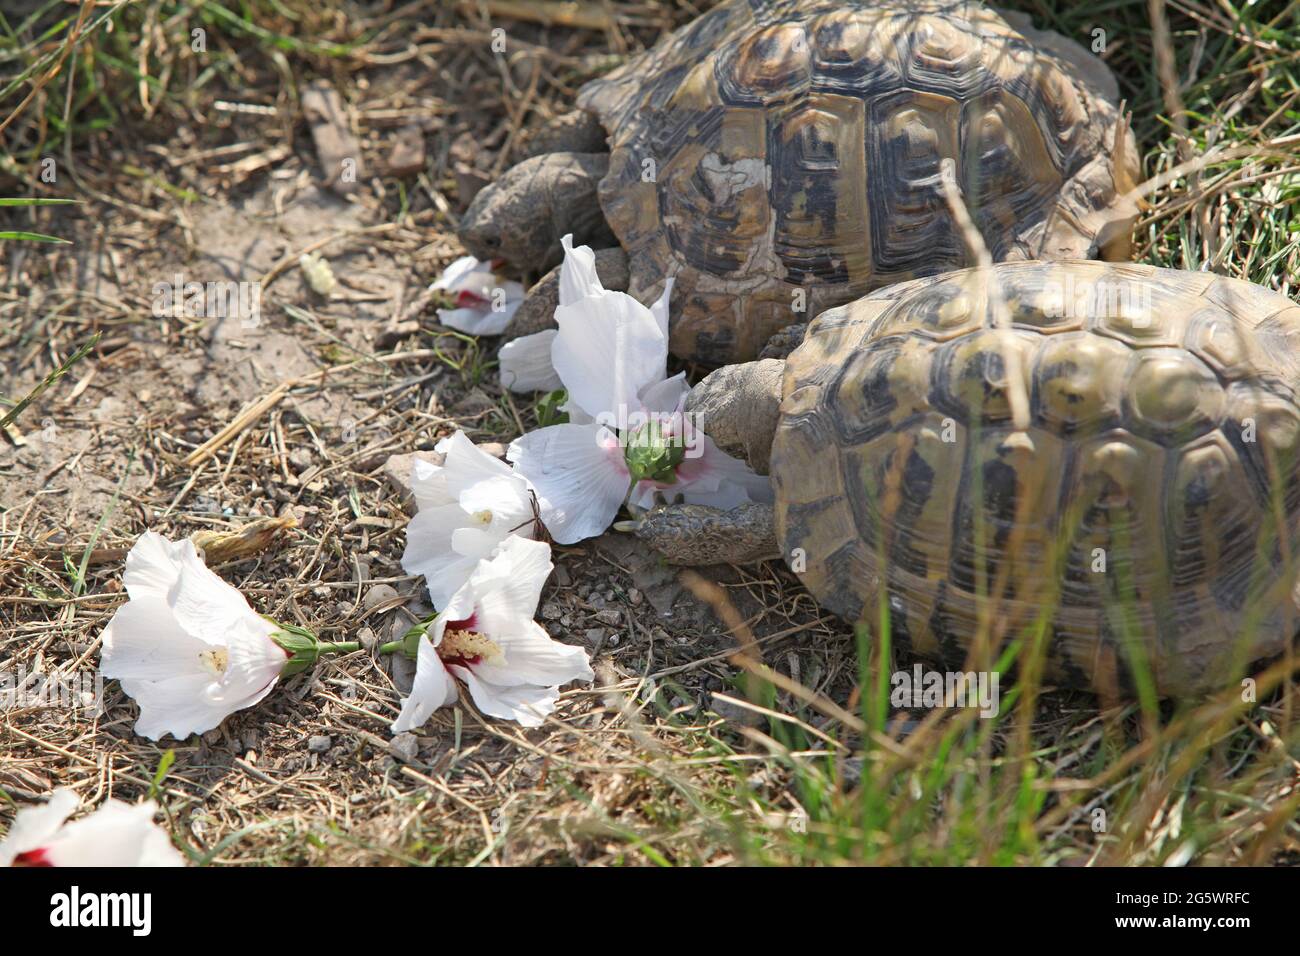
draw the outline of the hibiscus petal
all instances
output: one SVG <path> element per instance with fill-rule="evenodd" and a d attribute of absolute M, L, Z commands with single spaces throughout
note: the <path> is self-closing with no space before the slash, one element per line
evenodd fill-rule
<path fill-rule="evenodd" d="M 566 424 L 540 429 L 523 436 L 511 444 L 508 456 L 522 476 L 528 480 L 537 493 L 543 522 L 556 542 L 568 544 L 603 533 L 614 519 L 625 498 L 630 480 L 621 448 L 615 435 L 603 426 Z"/>
<path fill-rule="evenodd" d="M 553 712 L 558 701 L 559 692 L 557 687 L 539 687 L 527 685 L 503 686 L 495 685 L 479 679 L 467 668 L 453 665 L 452 670 L 465 682 L 472 698 L 479 709 L 487 715 L 515 721 L 525 727 L 537 727 L 543 723 L 546 716 Z"/>
<path fill-rule="evenodd" d="M 167 602 L 154 594 L 138 598 L 133 598 L 116 612 L 102 633 L 103 646 L 100 667 L 104 677 L 113 679 L 162 680 L 183 673 L 203 673 L 200 656 L 210 645 L 180 629 L 173 618 Z"/>
<path fill-rule="evenodd" d="M 458 498 L 463 489 L 477 482 L 499 477 L 509 478 L 513 474 L 509 465 L 475 445 L 463 431 L 458 431 L 450 437 L 439 442 L 437 448 L 444 453 L 444 478 L 450 491 Z"/>
<path fill-rule="evenodd" d="M 503 476 L 478 482 L 464 489 L 459 496 L 459 505 L 470 515 L 490 516 L 489 528 L 500 539 L 533 518 L 533 500 L 526 481 L 516 473 L 508 470 Z M 497 462 L 504 468 L 509 469 L 508 464 Z"/>
<path fill-rule="evenodd" d="M 706 481 L 716 481 L 721 492 L 726 484 L 734 485 L 743 492 L 744 496 L 728 507 L 747 501 L 770 504 L 774 499 L 770 479 L 754 472 L 747 463 L 724 452 L 706 435 L 700 433 L 701 445 L 701 454 L 694 458 L 688 456 L 677 470 L 678 477 L 689 484 Z M 698 501 L 702 504 L 709 504 L 709 501 Z"/>
<path fill-rule="evenodd" d="M 184 866 L 184 859 L 164 832 L 152 823 L 158 807 L 151 800 L 135 806 L 110 799 L 95 813 L 66 825 L 46 850 L 45 857 L 53 866 L 112 867 L 155 866 Z"/>
<path fill-rule="evenodd" d="M 18 812 L 6 837 L 0 844 L 0 868 L 11 866 L 17 856 L 40 848 L 47 844 L 63 826 L 64 822 L 78 807 L 79 799 L 73 790 L 62 788 L 54 791 L 43 805 L 26 808 Z"/>
<path fill-rule="evenodd" d="M 245 619 L 261 620 L 251 609 L 240 592 L 207 568 L 189 541 L 181 541 L 179 550 L 181 561 L 180 573 L 167 595 L 176 623 L 188 633 L 211 645 L 225 645 L 228 641 L 228 634 Z M 268 626 L 267 634 L 274 629 Z"/>
<path fill-rule="evenodd" d="M 416 457 L 412 462 L 411 475 L 413 497 L 419 511 L 455 503 L 456 499 L 447 486 L 444 467 Z"/>
<path fill-rule="evenodd" d="M 227 701 L 211 699 L 211 691 L 215 683 L 210 675 L 186 674 L 160 681 L 121 679 L 122 689 L 140 705 L 140 715 L 134 729 L 138 735 L 157 741 L 169 733 L 179 741 L 195 733 L 201 734 L 216 727 L 232 712 L 240 708 Z M 240 702 L 240 706 L 250 706 L 268 694 L 274 685 L 273 681 L 257 698 Z"/>
<path fill-rule="evenodd" d="M 587 652 L 583 648 L 562 643 L 551 638 L 544 629 L 534 621 L 528 620 L 507 631 L 491 631 L 494 641 L 503 649 L 504 662 L 486 662 L 472 666 L 473 672 L 484 680 L 497 685 L 525 684 L 542 685 L 560 685 L 576 680 L 590 681 L 594 679 Z"/>
<path fill-rule="evenodd" d="M 670 277 L 665 281 L 663 290 L 659 298 L 649 308 L 658 325 L 666 341 L 669 336 L 669 310 L 671 295 L 675 282 L 674 278 Z"/>
<path fill-rule="evenodd" d="M 228 661 L 219 691 L 211 692 L 210 697 L 214 702 L 225 701 L 235 705 L 232 710 L 250 706 L 261 700 L 274 685 L 288 659 L 288 653 L 270 638 L 270 634 L 277 630 L 277 626 L 264 618 L 253 615 L 242 622 L 242 630 L 231 631 L 227 643 Z"/>
<path fill-rule="evenodd" d="M 455 592 L 467 581 L 480 556 L 474 553 L 467 554 L 455 549 L 456 534 L 462 529 L 469 527 L 472 520 L 460 505 L 453 504 L 418 512 L 407 527 L 407 544 L 402 557 L 402 567 L 407 573 L 424 577 L 434 607 L 441 609 Z"/>
<path fill-rule="evenodd" d="M 519 393 L 556 390 L 562 387 L 562 382 L 552 363 L 552 344 L 558 333 L 558 329 L 548 329 L 541 332 L 516 338 L 501 347 L 498 354 L 501 383 L 512 392 Z"/>
<path fill-rule="evenodd" d="M 498 635 L 507 635 L 532 623 L 543 586 L 553 567 L 548 543 L 512 536 L 501 543 L 498 553 L 492 560 L 481 562 L 471 576 L 468 586 L 474 593 L 475 629 L 487 634 L 496 640 Z"/>
<path fill-rule="evenodd" d="M 468 580 L 453 595 L 447 603 L 446 607 L 441 609 L 436 617 L 432 626 L 427 631 L 429 641 L 435 648 L 441 645 L 445 631 L 449 623 L 465 621 L 471 619 L 475 612 L 476 593 Z"/>
<path fill-rule="evenodd" d="M 595 256 L 591 248 L 585 245 L 574 248 L 572 234 L 567 234 L 560 240 L 565 253 L 561 266 L 558 293 L 558 305 L 563 306 L 574 304 L 588 295 L 601 293 L 605 291 L 595 267 Z"/>
<path fill-rule="evenodd" d="M 639 397 L 645 410 L 660 415 L 680 415 L 686 397 L 691 389 L 685 378 L 685 371 L 668 379 L 652 383 L 641 390 Z"/>
<path fill-rule="evenodd" d="M 402 733 L 422 726 L 435 710 L 452 703 L 457 699 L 458 691 L 454 681 L 439 656 L 433 643 L 423 638 L 419 644 L 415 676 L 410 694 L 402 703 L 400 714 L 390 727 L 394 733 Z"/>
<path fill-rule="evenodd" d="M 592 416 L 617 415 L 621 409 L 631 410 L 639 407 L 638 392 L 647 385 L 663 378 L 667 359 L 667 340 L 653 315 L 630 295 L 618 292 L 604 292 L 556 309 L 559 331 L 552 344 L 552 364 L 569 393 L 570 401 Z"/>
<path fill-rule="evenodd" d="M 500 309 L 489 306 L 481 308 L 437 309 L 437 314 L 442 325 L 470 335 L 481 336 L 499 335 L 506 328 L 521 302 L 507 299 Z"/>
<path fill-rule="evenodd" d="M 147 531 L 138 538 L 128 555 L 123 578 L 123 584 L 132 598 L 153 594 L 164 597 L 179 576 L 182 557 L 187 542 L 182 541 L 172 542 L 155 532 Z"/>
<path fill-rule="evenodd" d="M 455 260 L 445 268 L 441 275 L 431 284 L 430 288 L 452 291 L 458 291 L 469 288 L 475 283 L 477 274 L 485 272 L 490 273 L 490 263 L 482 262 L 473 256 L 464 256 Z"/>

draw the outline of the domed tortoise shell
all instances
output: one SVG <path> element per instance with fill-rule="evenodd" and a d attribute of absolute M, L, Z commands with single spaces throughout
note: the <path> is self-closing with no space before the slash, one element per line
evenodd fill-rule
<path fill-rule="evenodd" d="M 1048 675 L 1063 682 L 1132 692 L 1132 663 L 1140 658 L 1163 696 L 1203 690 L 1237 667 L 1281 651 L 1300 625 L 1293 594 L 1300 541 L 1300 309 L 1288 299 L 1240 280 L 1143 266 L 1077 262 L 1002 264 L 994 269 L 1013 327 L 995 324 L 986 281 L 977 269 L 896 285 L 819 316 L 786 364 L 780 422 L 771 453 L 777 532 L 785 553 L 807 561 L 802 580 L 820 603 L 851 621 L 877 613 L 880 593 L 887 594 L 892 641 L 924 657 L 961 664 L 984 606 L 998 635 L 1025 636 L 1045 614 Z M 1027 428 L 1015 427 L 1012 387 L 1019 380 L 1028 413 Z"/>
<path fill-rule="evenodd" d="M 954 159 L 958 185 L 995 260 L 1093 257 L 1102 244 L 1107 258 L 1127 258 L 1134 205 L 1122 197 L 1138 174 L 1136 151 L 1116 107 L 1116 83 L 1103 63 L 1072 41 L 976 3 L 858 0 L 733 0 L 721 4 L 613 73 L 584 86 L 577 100 L 610 130 L 611 163 L 599 191 L 603 211 L 631 259 L 631 292 L 646 302 L 659 295 L 666 277 L 674 276 L 672 351 L 679 356 L 717 363 L 752 358 L 776 330 L 884 285 L 973 264 L 938 186 L 941 159 Z"/>

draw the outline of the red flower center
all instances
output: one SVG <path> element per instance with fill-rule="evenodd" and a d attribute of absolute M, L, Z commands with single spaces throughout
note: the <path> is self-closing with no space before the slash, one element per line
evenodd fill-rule
<path fill-rule="evenodd" d="M 14 860 L 12 867 L 41 867 L 52 868 L 55 864 L 49 860 L 45 847 L 18 854 Z"/>
<path fill-rule="evenodd" d="M 442 641 L 438 649 L 439 656 L 445 664 L 469 667 L 482 663 L 484 657 L 483 650 L 495 651 L 495 645 L 484 635 L 477 631 L 477 614 L 471 614 L 468 618 L 448 622 L 444 631 Z"/>

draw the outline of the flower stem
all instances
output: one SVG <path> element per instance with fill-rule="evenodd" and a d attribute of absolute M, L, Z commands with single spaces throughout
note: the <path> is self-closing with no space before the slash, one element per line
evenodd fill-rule
<path fill-rule="evenodd" d="M 378 651 L 382 654 L 389 654 L 394 653 L 402 649 L 404 642 L 400 641 L 390 641 L 379 646 Z"/>
<path fill-rule="evenodd" d="M 360 649 L 360 642 L 336 642 L 335 643 L 323 642 L 319 643 L 319 653 L 323 654 L 330 653 L 349 653 Z"/>

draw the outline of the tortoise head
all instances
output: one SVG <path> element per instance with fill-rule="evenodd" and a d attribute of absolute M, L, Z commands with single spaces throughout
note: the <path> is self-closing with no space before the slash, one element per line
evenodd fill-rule
<path fill-rule="evenodd" d="M 460 240 L 470 254 L 483 261 L 502 259 L 514 266 L 533 267 L 552 255 L 554 240 L 551 209 L 545 190 L 536 190 L 531 161 L 512 168 L 500 179 L 479 191 L 461 220 L 458 230 Z"/>
<path fill-rule="evenodd" d="M 560 236 L 572 234 L 575 242 L 602 248 L 618 244 L 603 217 L 598 196 L 598 185 L 607 170 L 609 159 L 605 154 L 548 153 L 521 162 L 478 193 L 463 216 L 458 231 L 462 245 L 479 260 L 503 259 L 515 268 L 543 273 L 561 261 Z"/>
<path fill-rule="evenodd" d="M 772 441 L 780 414 L 785 360 L 769 358 L 737 365 L 725 366 L 711 373 L 693 388 L 686 401 L 686 412 L 693 417 L 694 423 L 722 449 L 741 456 L 760 474 L 767 474 Z"/>

